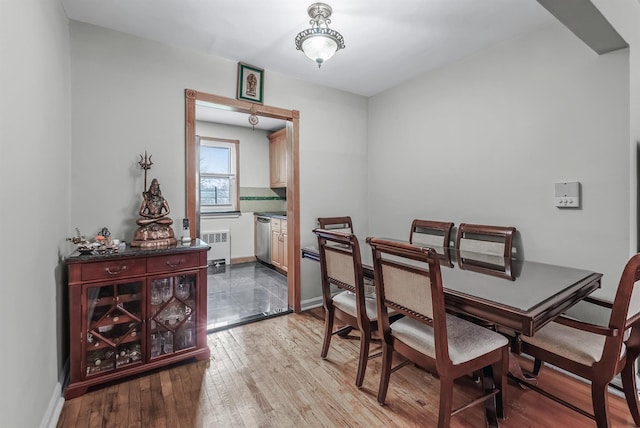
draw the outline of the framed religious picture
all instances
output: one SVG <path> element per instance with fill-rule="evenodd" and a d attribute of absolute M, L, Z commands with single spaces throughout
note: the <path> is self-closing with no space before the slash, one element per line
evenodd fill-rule
<path fill-rule="evenodd" d="M 263 94 L 264 74 L 264 70 L 244 63 L 238 63 L 237 92 L 237 99 L 242 100 L 249 101 L 254 103 L 263 104 Z"/>

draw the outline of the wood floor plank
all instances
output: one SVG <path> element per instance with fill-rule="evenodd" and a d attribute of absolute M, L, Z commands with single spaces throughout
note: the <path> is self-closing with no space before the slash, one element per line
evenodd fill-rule
<path fill-rule="evenodd" d="M 142 396 L 141 378 L 135 378 L 130 381 L 126 382 L 129 387 L 129 391 L 128 395 L 123 395 L 122 399 L 128 404 L 127 409 L 127 413 L 128 427 L 133 428 L 142 428 L 141 410 Z"/>
<path fill-rule="evenodd" d="M 103 421 L 104 403 L 103 399 L 108 388 L 109 387 L 101 389 L 92 392 L 93 396 L 93 399 L 89 416 L 88 427 L 103 427 Z"/>
<path fill-rule="evenodd" d="M 435 426 L 438 416 L 439 380 L 411 364 L 392 374 L 386 403 L 383 407 L 376 402 L 381 364 L 381 358 L 370 359 L 362 389 L 354 387 L 360 342 L 334 336 L 326 361 L 319 357 L 323 336 L 323 318 L 320 309 L 300 314 L 291 314 L 233 328 L 208 335 L 207 340 L 211 353 L 210 360 L 181 364 L 115 384 L 97 388 L 77 398 L 65 402 L 57 427 L 165 427 L 169 428 L 250 427 L 414 427 Z M 506 393 L 507 420 L 499 422 L 502 428 L 577 426 L 596 426 L 592 421 L 530 390 L 509 383 Z M 590 411 L 590 388 L 584 383 L 544 366 L 540 376 L 541 385 Z M 633 422 L 623 398 L 610 393 L 609 402 L 612 425 L 616 427 L 633 427 Z M 476 406 L 453 417 L 451 427 L 484 427 L 485 423 L 483 408 Z M 478 386 L 470 377 L 458 380 L 454 389 L 454 405 L 460 405 L 478 393 Z M 527 360 L 522 360 L 523 366 L 531 363 Z"/>
<path fill-rule="evenodd" d="M 89 418 L 91 415 L 91 407 L 93 403 L 93 397 L 98 395 L 93 393 L 88 393 L 80 397 L 74 399 L 80 403 L 80 409 L 78 413 L 78 421 L 68 420 L 70 421 L 65 420 L 62 426 L 65 427 L 76 427 L 76 426 L 80 428 L 89 426 Z M 63 406 L 63 411 L 69 401 L 68 399 Z"/>
<path fill-rule="evenodd" d="M 128 394 L 129 384 L 125 383 L 120 383 L 105 388 L 104 404 L 103 409 L 102 426 L 109 427 L 128 427 L 128 412 L 124 412 L 121 406 L 126 405 L 122 397 L 126 397 Z"/>

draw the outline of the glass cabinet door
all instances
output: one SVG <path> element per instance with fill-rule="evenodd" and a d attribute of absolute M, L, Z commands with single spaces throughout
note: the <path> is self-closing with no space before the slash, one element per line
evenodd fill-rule
<path fill-rule="evenodd" d="M 87 376 L 111 371 L 142 362 L 142 324 L 143 316 L 142 293 L 143 281 L 86 287 L 86 325 L 84 333 L 86 337 L 85 346 L 85 358 L 86 368 L 85 372 Z"/>
<path fill-rule="evenodd" d="M 150 286 L 150 333 L 149 354 L 151 359 L 181 351 L 196 346 L 196 273 L 193 274 L 181 275 L 152 279 Z"/>

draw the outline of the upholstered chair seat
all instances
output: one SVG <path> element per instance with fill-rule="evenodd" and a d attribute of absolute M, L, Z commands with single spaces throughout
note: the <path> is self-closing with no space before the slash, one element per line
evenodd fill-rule
<path fill-rule="evenodd" d="M 452 315 L 446 313 L 448 352 L 453 366 L 472 360 L 492 351 L 508 345 L 508 339 L 492 331 Z M 434 338 L 434 328 L 408 316 L 391 323 L 391 332 L 392 336 L 414 349 L 432 358 L 436 358 Z"/>
<path fill-rule="evenodd" d="M 348 291 L 344 291 L 333 296 L 333 305 L 337 308 L 355 317 L 357 316 L 357 303 L 355 294 Z M 375 298 L 371 297 L 366 297 L 365 302 L 366 314 L 370 321 L 377 321 L 378 317 L 377 310 L 377 303 Z M 398 313 L 394 310 L 388 312 L 392 316 Z"/>
<path fill-rule="evenodd" d="M 355 317 L 357 316 L 357 306 L 355 294 L 348 291 L 343 291 L 333 297 L 333 305 L 337 308 Z M 376 299 L 365 299 L 366 314 L 370 321 L 377 321 L 377 308 Z"/>
<path fill-rule="evenodd" d="M 591 366 L 596 362 L 600 361 L 605 344 L 606 336 L 570 327 L 553 321 L 530 337 L 526 336 L 520 336 L 522 341 L 530 344 L 586 366 Z M 624 343 L 621 348 L 621 356 L 627 351 Z"/>

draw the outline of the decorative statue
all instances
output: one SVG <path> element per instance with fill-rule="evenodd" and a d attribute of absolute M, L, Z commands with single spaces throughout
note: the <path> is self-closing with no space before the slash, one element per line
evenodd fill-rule
<path fill-rule="evenodd" d="M 143 193 L 143 200 L 138 214 L 145 218 L 137 219 L 137 224 L 142 226 L 154 223 L 169 225 L 173 223 L 173 220 L 165 216 L 170 213 L 170 209 L 168 203 L 162 195 L 158 181 L 154 178 L 149 186 L 149 190 Z"/>
<path fill-rule="evenodd" d="M 174 245 L 177 241 L 174 235 L 174 232 L 170 225 L 174 222 L 171 218 L 166 217 L 170 212 L 169 204 L 163 196 L 158 181 L 155 177 L 151 182 L 148 190 L 142 192 L 143 199 L 139 211 L 140 218 L 135 221 L 139 226 L 135 232 L 131 247 L 160 247 Z M 151 165 L 150 158 L 147 160 L 146 151 L 144 161 L 141 156 L 140 166 L 145 170 L 145 188 L 146 186 L 146 174 Z"/>

